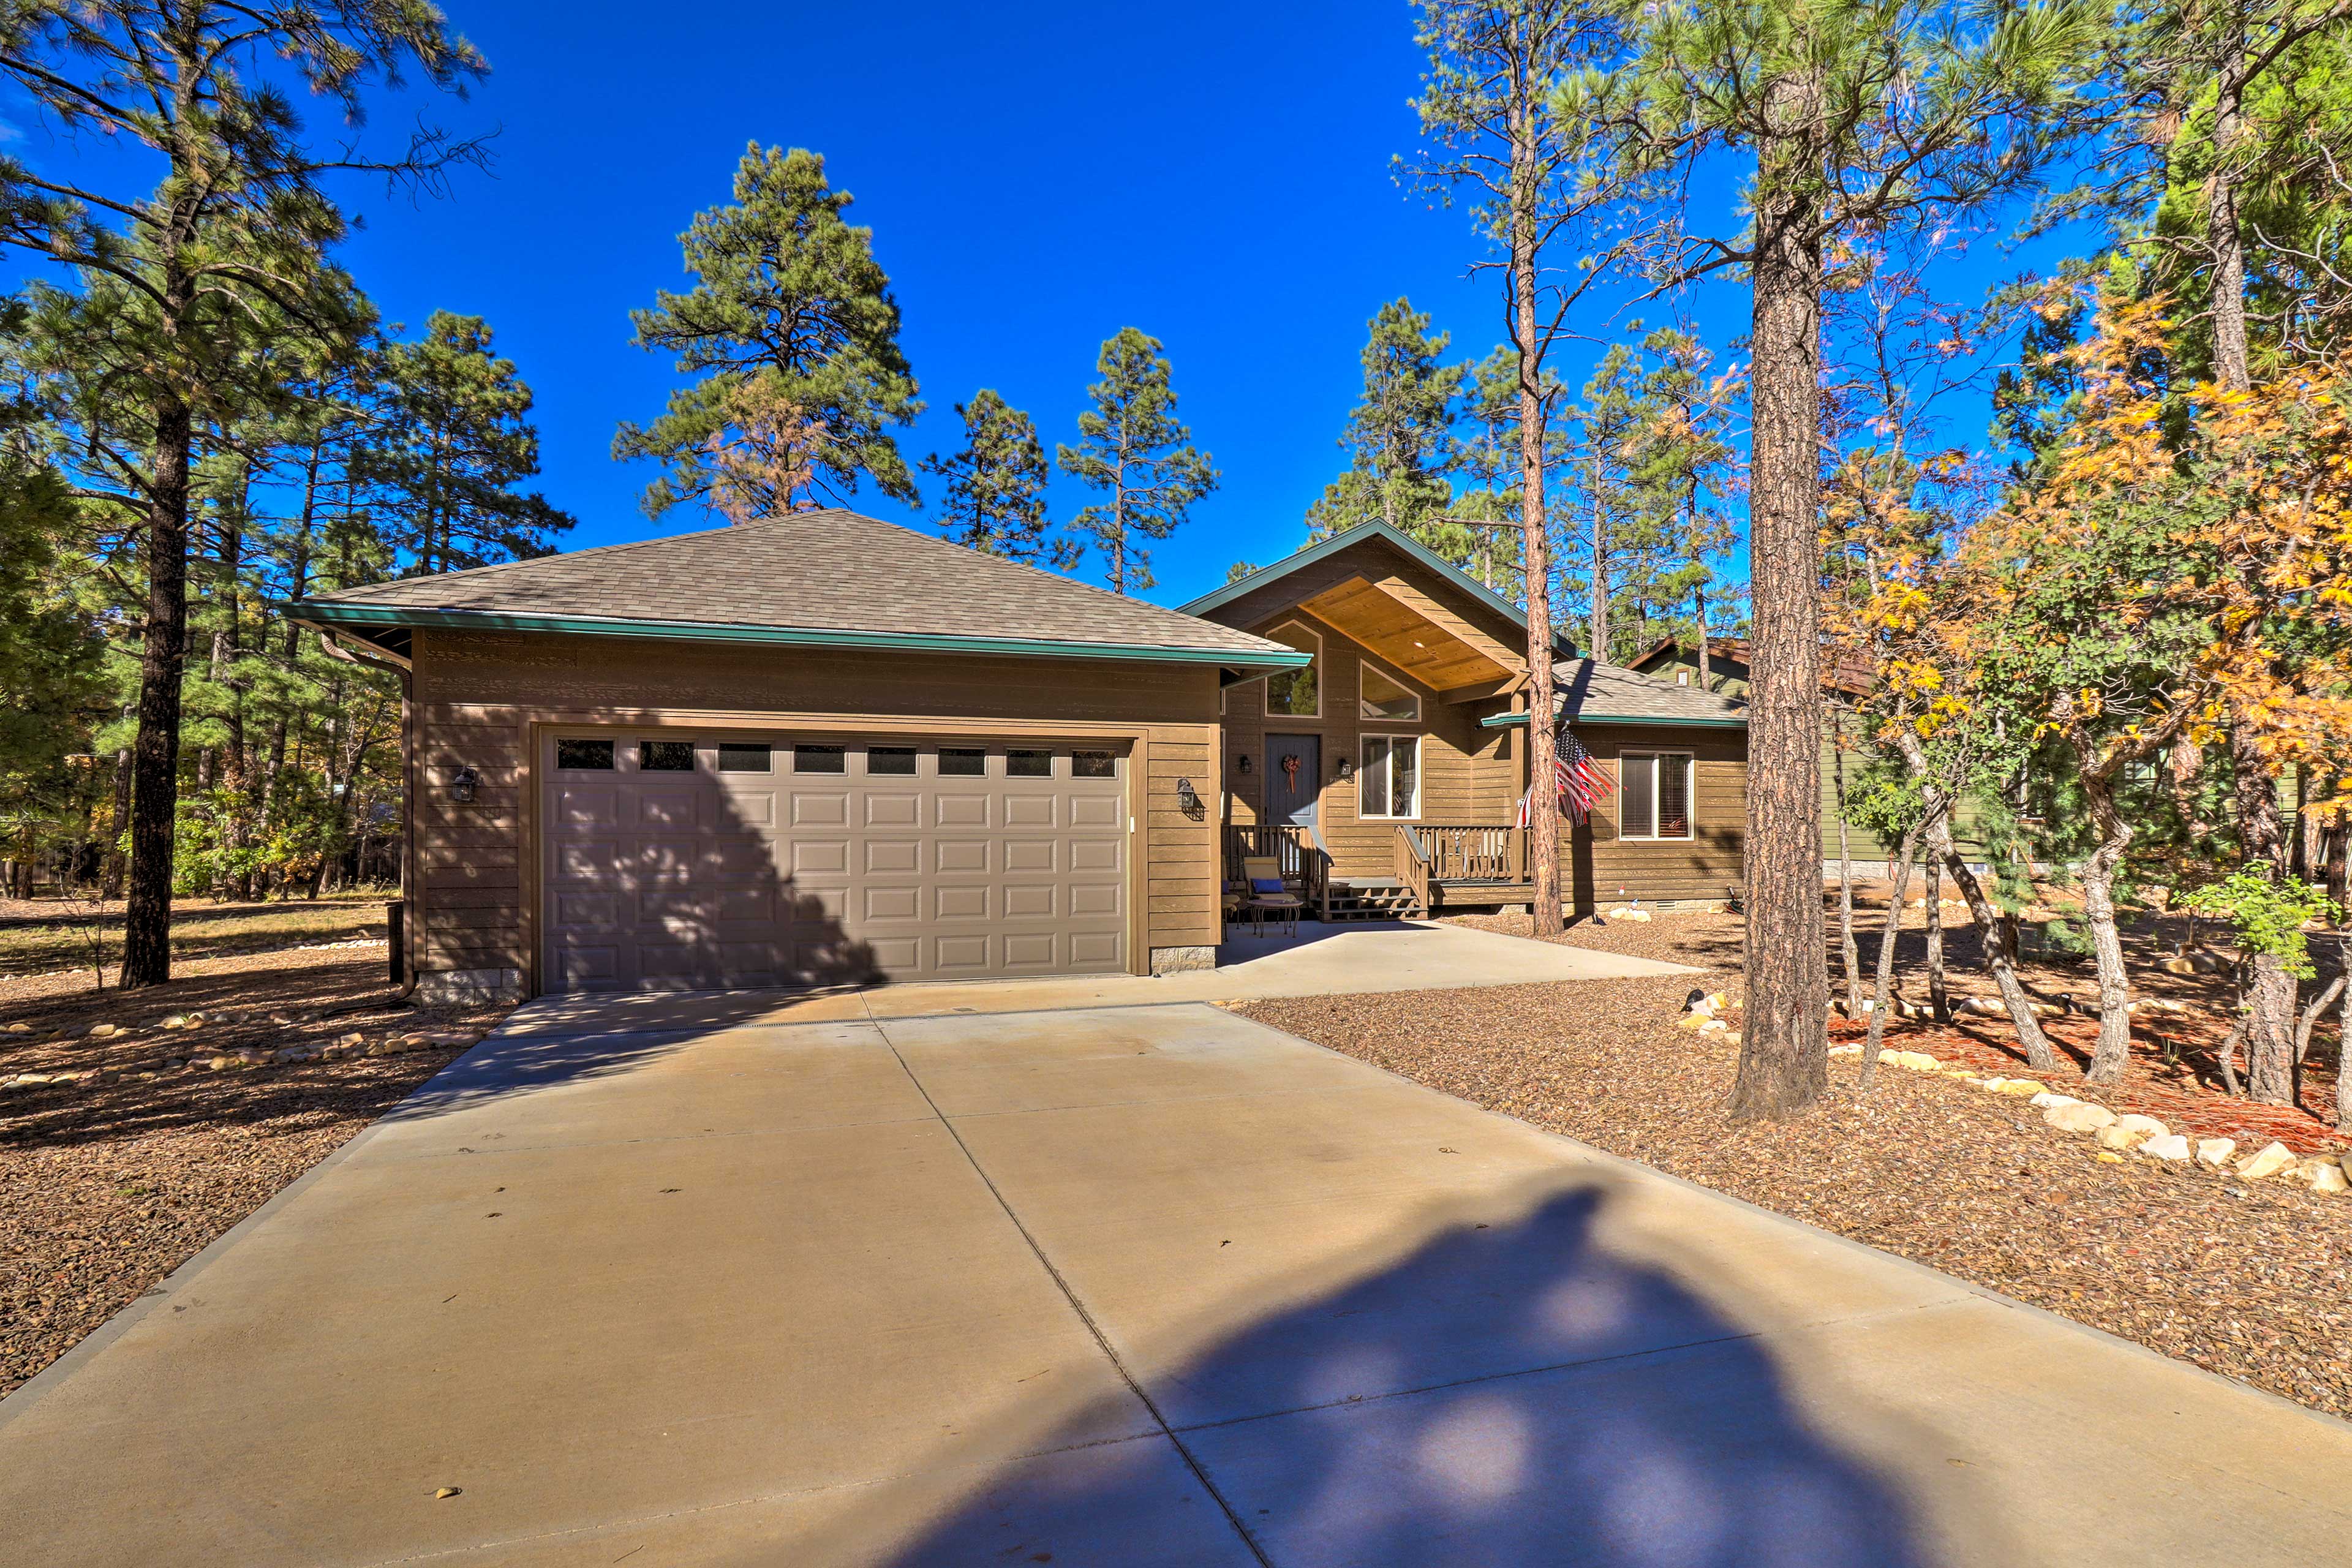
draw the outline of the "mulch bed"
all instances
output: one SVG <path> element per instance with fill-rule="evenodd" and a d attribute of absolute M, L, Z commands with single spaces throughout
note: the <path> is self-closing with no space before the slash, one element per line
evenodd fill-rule
<path fill-rule="evenodd" d="M 92 994 L 85 978 L 0 980 L 0 1026 L 26 1022 L 37 1035 L 0 1035 L 0 1076 L 106 1066 L 119 1074 L 114 1082 L 11 1088 L 0 1099 L 0 1394 L 11 1392 L 383 1113 L 459 1054 L 453 1049 L 236 1071 L 158 1070 L 167 1053 L 326 1043 L 354 1030 L 374 1037 L 427 1027 L 478 1030 L 494 1024 L 505 1009 L 429 1015 L 394 1005 L 380 942 L 371 949 L 265 954 L 178 963 L 173 985 L 140 993 Z M 248 1021 L 168 1034 L 152 1026 L 166 1014 L 222 1008 L 255 1010 Z M 114 1022 L 136 1032 L 106 1041 L 57 1037 L 92 1022 Z"/>
<path fill-rule="evenodd" d="M 2055 1131 L 2020 1101 L 1927 1075 L 1883 1070 L 1867 1099 L 1852 1096 L 1855 1058 L 1832 1058 L 1831 1099 L 1795 1123 L 1730 1126 L 1721 1113 L 1736 1073 L 1737 1047 L 1674 1026 L 1694 984 L 1738 994 L 1737 917 L 1690 915 L 1585 931 L 1582 942 L 1713 969 L 1708 976 L 1265 1001 L 1234 1010 L 1440 1089 L 1953 1274 L 2332 1414 L 2352 1417 L 2352 1201 L 2282 1182 L 2242 1184 L 2232 1173 L 2134 1157 L 2103 1163 L 2092 1140 Z M 2150 1057 L 2121 1094 L 2099 1098 L 2204 1130 L 2159 1094 L 2208 1099 L 2250 1131 L 2242 1144 L 2268 1139 L 2248 1104 L 2155 1083 L 2162 1058 Z M 2023 1076 L 1990 1019 L 1983 1029 L 1894 1031 L 1889 1040 Z M 2052 1087 L 2092 1099 L 2062 1074 Z"/>

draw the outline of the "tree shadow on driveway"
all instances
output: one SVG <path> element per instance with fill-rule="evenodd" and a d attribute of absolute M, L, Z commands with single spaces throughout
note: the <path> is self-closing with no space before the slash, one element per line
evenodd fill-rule
<path fill-rule="evenodd" d="M 1659 1268 L 1614 1256 L 1592 1236 L 1606 1194 L 1588 1184 L 1543 1200 L 1518 1223 L 1451 1226 L 1390 1268 L 1245 1327 L 1164 1375 L 1135 1374 L 1181 1447 L 1169 1463 L 1046 1463 L 1008 1468 L 889 1561 L 897 1568 L 980 1563 L 1263 1562 L 1290 1568 L 1573 1564 L 1601 1568 L 1924 1568 L 1940 1561 L 1899 1486 L 1847 1449 L 1854 1436 L 1910 1447 L 1899 1420 L 1842 1408 L 1843 1439 L 1816 1426 L 1762 1340 Z M 1143 1537 L 1171 1516 L 1188 1520 L 1187 1542 Z"/>

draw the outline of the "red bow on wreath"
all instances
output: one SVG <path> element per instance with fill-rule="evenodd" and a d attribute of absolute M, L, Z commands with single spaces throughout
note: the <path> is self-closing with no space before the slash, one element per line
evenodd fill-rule
<path fill-rule="evenodd" d="M 1284 756 L 1280 763 L 1287 780 L 1295 784 L 1296 777 L 1300 766 L 1300 758 L 1295 754 Z"/>

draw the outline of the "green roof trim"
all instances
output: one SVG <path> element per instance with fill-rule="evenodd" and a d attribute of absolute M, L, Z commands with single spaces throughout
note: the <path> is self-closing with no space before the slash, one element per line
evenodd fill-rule
<path fill-rule="evenodd" d="M 407 627 L 559 633 L 576 635 L 885 650 L 1179 663 L 1265 671 L 1303 667 L 1312 662 L 1312 654 L 1284 648 L 1245 655 L 1236 651 L 1065 640 L 953 637 L 814 627 L 775 626 L 617 617 L 537 615 L 302 601 L 278 605 L 280 613 L 299 623 L 354 629 Z"/>
<path fill-rule="evenodd" d="M 1746 728 L 1748 721 L 1743 718 L 1711 719 L 1707 718 L 1618 715 L 1593 713 L 1580 713 L 1567 721 L 1570 723 L 1610 723 L 1648 726 L 1673 726 L 1718 728 Z M 1487 716 L 1478 721 L 1482 728 L 1525 727 L 1530 717 L 1525 710 Z"/>
<path fill-rule="evenodd" d="M 1525 610 L 1383 521 L 1373 521 L 1344 530 L 1179 607 L 1181 612 L 1200 616 L 1304 566 L 1371 537 L 1384 539 L 1423 564 L 1445 576 L 1523 628 L 1528 622 Z M 1555 637 L 1555 647 L 1573 649 L 1570 645 Z"/>

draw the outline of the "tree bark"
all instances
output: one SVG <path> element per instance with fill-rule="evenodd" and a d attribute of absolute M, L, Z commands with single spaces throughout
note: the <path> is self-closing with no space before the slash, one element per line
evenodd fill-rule
<path fill-rule="evenodd" d="M 170 941 L 183 681 L 186 637 L 186 522 L 193 419 L 185 404 L 168 397 L 159 410 L 146 514 L 148 593 L 133 759 L 129 884 L 120 986 L 124 991 L 167 984 L 171 977 Z"/>
<path fill-rule="evenodd" d="M 2211 278 L 2215 380 L 2228 390 L 2242 392 L 2251 388 L 2251 368 L 2245 306 L 2245 257 L 2237 205 L 2237 173 L 2230 164 L 2242 121 L 2246 37 L 2242 11 L 2232 3 L 2224 5 L 2227 15 L 2218 68 L 2219 90 L 2214 124 L 2214 167 L 2208 183 L 2208 237 L 2214 261 Z"/>
<path fill-rule="evenodd" d="M 1930 847 L 1925 850 L 1922 869 L 1926 879 L 1926 941 L 1927 977 L 1932 1020 L 1940 1025 L 1951 1022 L 1945 963 L 1944 939 L 1940 890 L 1942 869 Z"/>
<path fill-rule="evenodd" d="M 2105 777 L 2084 772 L 2084 791 L 2099 844 L 2086 861 L 2083 876 L 2084 917 L 2092 931 L 2099 983 L 2100 1026 L 2087 1081 L 2109 1087 L 2120 1080 L 2128 1059 L 2130 1045 L 2129 985 L 2113 902 L 2113 880 L 2134 831 L 2117 812 Z"/>
<path fill-rule="evenodd" d="M 1822 717 L 1818 589 L 1820 310 L 1822 268 L 1815 155 L 1810 135 L 1793 133 L 1763 139 L 1754 189 L 1752 447 L 1750 550 L 1754 622 L 1748 732 L 1749 757 L 1745 874 L 1747 910 L 1745 1028 L 1738 1072 L 1728 1110 L 1734 1121 L 1793 1118 L 1815 1103 L 1826 1086 L 1828 983 L 1824 947 L 1819 760 Z M 1765 89 L 1776 124 L 1808 126 L 1818 113 L 1819 83 L 1809 76 L 1790 76 Z"/>
<path fill-rule="evenodd" d="M 1892 976 L 1904 901 L 1919 833 L 1916 828 L 1902 838 L 1900 854 L 1895 860 L 1892 897 L 1883 927 L 1866 1041 L 1856 1082 L 1856 1095 L 1866 1093 L 1874 1079 L 1885 1020 L 1891 1007 Z"/>
<path fill-rule="evenodd" d="M 1549 548 L 1544 497 L 1546 413 L 1542 380 L 1545 344 L 1539 341 L 1538 287 L 1539 176 L 1535 105 L 1529 102 L 1514 106 L 1511 116 L 1510 256 L 1509 273 L 1513 328 L 1518 363 L 1518 429 L 1522 497 L 1521 519 L 1527 602 L 1529 721 L 1528 853 L 1531 864 L 1532 928 L 1538 940 L 1558 935 L 1564 930 L 1559 859 L 1561 836 L 1558 789 Z"/>
<path fill-rule="evenodd" d="M 1844 767 L 1843 710 L 1834 705 L 1830 709 L 1832 726 L 1832 773 L 1838 815 L 1839 877 L 1840 887 L 1839 933 L 1847 994 L 1845 1011 L 1849 1019 L 1862 1016 L 1859 952 L 1853 926 L 1853 880 Z"/>

